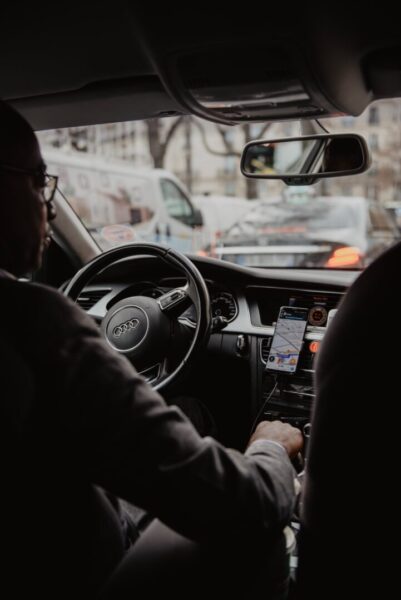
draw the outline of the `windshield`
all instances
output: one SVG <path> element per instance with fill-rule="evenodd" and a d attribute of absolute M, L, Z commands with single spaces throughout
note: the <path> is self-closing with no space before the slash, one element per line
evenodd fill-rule
<path fill-rule="evenodd" d="M 239 163 L 243 146 L 252 139 L 273 138 L 321 133 L 321 128 L 314 121 L 239 125 L 235 127 L 225 127 L 190 117 L 179 117 L 119 123 L 41 132 L 39 136 L 49 173 L 58 175 L 60 189 L 100 247 L 105 250 L 117 245 L 140 241 L 162 243 L 182 251 L 231 261 L 239 264 L 260 267 L 337 268 L 362 269 L 400 237 L 401 219 L 401 101 L 392 99 L 374 103 L 359 118 L 343 117 L 321 121 L 330 132 L 357 132 L 365 137 L 372 153 L 372 165 L 368 172 L 355 176 L 324 179 L 311 186 L 289 187 L 279 180 L 246 179 L 240 172 Z"/>

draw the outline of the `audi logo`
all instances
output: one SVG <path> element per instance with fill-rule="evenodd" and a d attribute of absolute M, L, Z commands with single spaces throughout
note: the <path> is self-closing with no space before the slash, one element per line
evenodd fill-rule
<path fill-rule="evenodd" d="M 134 318 L 125 322 L 114 328 L 113 332 L 113 336 L 118 338 L 119 337 L 130 331 L 135 329 L 139 324 L 139 320 L 135 318 Z"/>

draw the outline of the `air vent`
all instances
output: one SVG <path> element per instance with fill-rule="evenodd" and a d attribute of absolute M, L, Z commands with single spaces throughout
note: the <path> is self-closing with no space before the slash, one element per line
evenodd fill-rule
<path fill-rule="evenodd" d="M 81 308 L 82 308 L 86 311 L 88 311 L 107 294 L 111 290 L 105 289 L 100 289 L 98 290 L 84 290 L 78 298 L 77 302 Z"/>
<path fill-rule="evenodd" d="M 260 351 L 261 353 L 261 358 L 262 362 L 266 364 L 268 359 L 270 348 L 272 338 L 268 337 L 270 338 L 263 338 L 261 341 Z"/>
<path fill-rule="evenodd" d="M 314 372 L 314 361 L 315 355 L 311 353 L 306 342 L 302 351 L 300 355 L 298 366 L 298 370 L 304 371 L 312 373 Z"/>

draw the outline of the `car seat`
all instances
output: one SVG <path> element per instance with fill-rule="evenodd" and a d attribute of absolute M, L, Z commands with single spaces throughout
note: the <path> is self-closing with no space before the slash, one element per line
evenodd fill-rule
<path fill-rule="evenodd" d="M 134 597 L 156 597 L 161 594 L 173 597 L 177 600 L 215 598 L 250 598 L 255 594 L 262 595 L 269 600 L 285 600 L 289 586 L 289 558 L 286 552 L 286 540 L 284 535 L 268 548 L 258 549 L 257 543 L 244 545 L 238 542 L 238 546 L 226 545 L 220 541 L 219 545 L 193 542 L 172 530 L 158 520 L 154 520 L 114 572 L 100 595 L 101 600 L 128 600 Z"/>
<path fill-rule="evenodd" d="M 387 598 L 393 597 L 397 579 L 396 561 L 399 529 L 397 513 L 398 500 L 399 440 L 398 405 L 400 401 L 401 348 L 401 322 L 399 304 L 401 296 L 401 245 L 397 244 L 372 263 L 357 279 L 344 298 L 323 342 L 316 365 L 316 397 L 309 443 L 300 537 L 297 599 L 362 598 L 366 597 Z"/>

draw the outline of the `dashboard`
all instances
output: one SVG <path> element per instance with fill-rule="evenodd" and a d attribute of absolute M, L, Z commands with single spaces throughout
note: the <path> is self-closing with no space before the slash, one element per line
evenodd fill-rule
<path fill-rule="evenodd" d="M 301 428 L 307 436 L 314 396 L 313 381 L 314 363 L 331 317 L 338 307 L 345 292 L 359 273 L 296 270 L 252 269 L 216 260 L 200 257 L 191 257 L 204 278 L 209 291 L 213 317 L 225 317 L 225 327 L 211 334 L 203 359 L 199 364 L 199 373 L 191 377 L 192 393 L 201 391 L 210 411 L 215 414 L 225 430 L 222 441 L 240 447 L 249 434 L 251 425 L 264 418 L 284 420 Z M 81 292 L 78 303 L 99 323 L 111 307 L 121 299 L 136 295 L 158 297 L 170 290 L 185 285 L 186 281 L 182 274 L 151 257 L 136 257 L 113 264 L 101 273 Z M 267 368 L 273 337 L 281 307 L 301 308 L 306 316 L 305 331 L 296 369 L 293 373 L 275 373 Z M 190 328 L 196 322 L 196 314 L 192 305 L 179 318 Z M 238 435 L 230 437 L 227 422 L 235 429 Z M 211 379 L 205 378 L 205 369 Z"/>

